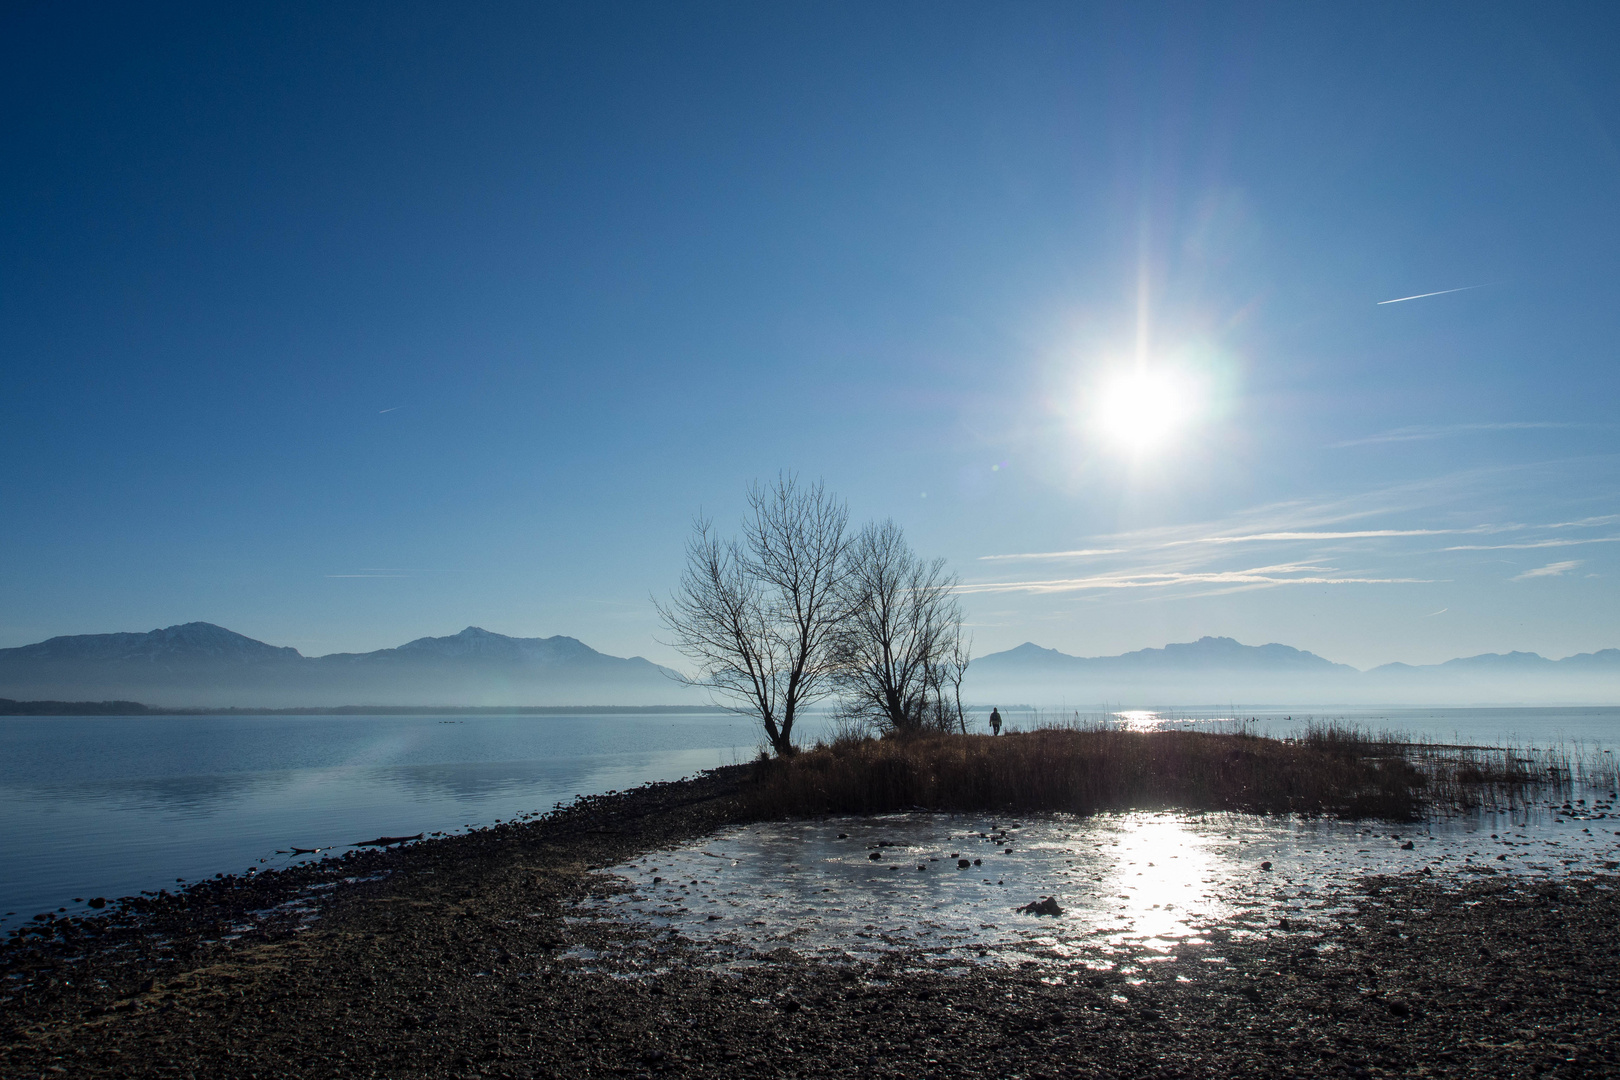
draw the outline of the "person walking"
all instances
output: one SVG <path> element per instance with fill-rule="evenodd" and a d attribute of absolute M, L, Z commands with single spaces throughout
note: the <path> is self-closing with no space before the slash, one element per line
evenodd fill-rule
<path fill-rule="evenodd" d="M 993 707 L 989 720 L 993 735 L 999 735 L 1002 725 L 1002 718 L 997 708 Z"/>

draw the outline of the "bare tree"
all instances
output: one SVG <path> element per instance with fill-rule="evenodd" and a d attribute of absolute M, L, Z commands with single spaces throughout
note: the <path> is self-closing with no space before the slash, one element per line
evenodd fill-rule
<path fill-rule="evenodd" d="M 964 642 L 961 637 L 959 622 L 954 641 L 949 653 L 938 663 L 940 694 L 943 709 L 948 715 L 942 729 L 948 730 L 953 721 L 963 735 L 968 733 L 961 697 L 961 689 L 965 674 L 971 662 L 971 640 Z"/>
<path fill-rule="evenodd" d="M 961 614 L 954 595 L 957 579 L 946 571 L 943 558 L 925 562 L 914 553 L 893 520 L 866 526 L 851 543 L 841 578 L 847 612 L 836 638 L 837 684 L 849 714 L 865 716 L 886 731 L 905 734 L 948 723 L 947 684 L 960 679 L 952 665 L 964 672 L 968 659 L 960 641 Z M 959 713 L 959 690 L 953 695 Z"/>
<path fill-rule="evenodd" d="M 770 486 L 752 485 L 748 493 L 749 512 L 741 539 L 721 540 L 714 533 L 711 520 L 699 518 L 687 549 L 687 564 L 679 587 L 666 604 L 653 601 L 676 646 L 697 664 L 698 674 L 687 682 L 709 689 L 730 708 L 757 718 L 777 755 L 793 754 L 792 731 L 801 709 L 830 691 L 830 642 L 844 612 L 836 579 L 848 545 L 846 507 L 825 492 L 823 484 L 801 485 L 793 474 L 783 474 Z"/>

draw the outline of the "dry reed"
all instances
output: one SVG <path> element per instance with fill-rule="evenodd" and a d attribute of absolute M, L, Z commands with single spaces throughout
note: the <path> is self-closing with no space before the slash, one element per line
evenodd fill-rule
<path fill-rule="evenodd" d="M 746 796 L 754 812 L 767 818 L 827 813 L 878 813 L 920 809 L 940 811 L 1091 812 L 1132 809 L 1216 810 L 1412 820 L 1429 812 L 1522 802 L 1533 793 L 1556 794 L 1583 780 L 1599 780 L 1603 761 L 1578 762 L 1557 751 L 1424 744 L 1332 725 L 1313 727 L 1297 740 L 1193 731 L 1134 731 L 1104 728 L 1048 728 L 1002 736 L 933 734 L 907 738 L 841 738 L 786 759 L 760 760 Z M 1612 757 L 1607 780 L 1614 781 Z"/>

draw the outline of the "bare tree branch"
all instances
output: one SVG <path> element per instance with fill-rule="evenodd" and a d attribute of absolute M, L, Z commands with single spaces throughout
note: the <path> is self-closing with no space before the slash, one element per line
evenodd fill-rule
<path fill-rule="evenodd" d="M 958 580 L 946 571 L 944 560 L 923 561 L 912 550 L 893 520 L 865 527 L 850 546 L 841 580 L 846 615 L 839 625 L 833 654 L 837 664 L 836 681 L 849 712 L 866 716 L 884 730 L 901 734 L 957 722 L 946 703 L 945 686 L 961 679 L 956 664 L 964 671 L 968 660 L 960 642 L 961 615 L 954 593 Z M 959 714 L 959 688 L 953 692 Z"/>
<path fill-rule="evenodd" d="M 694 661 L 699 673 L 687 682 L 708 689 L 730 708 L 757 717 L 777 754 L 793 753 L 792 731 L 802 708 L 830 691 L 830 642 L 843 613 L 837 579 L 847 545 L 847 508 L 827 494 L 821 482 L 805 487 L 791 474 L 781 474 L 773 485 L 752 485 L 748 493 L 750 511 L 740 540 L 721 541 L 714 535 L 711 520 L 699 518 L 687 547 L 687 564 L 679 586 L 667 603 L 653 602 L 676 647 Z"/>

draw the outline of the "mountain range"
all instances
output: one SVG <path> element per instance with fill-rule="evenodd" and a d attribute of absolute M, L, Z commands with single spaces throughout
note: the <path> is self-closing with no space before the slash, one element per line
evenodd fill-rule
<path fill-rule="evenodd" d="M 387 650 L 306 657 L 293 648 L 273 646 L 212 624 L 196 622 L 146 632 L 67 636 L 0 651 L 0 696 L 27 699 L 121 698 L 172 707 L 240 706 L 277 708 L 349 704 L 426 705 L 625 705 L 693 703 L 700 699 L 679 683 L 677 674 L 641 657 L 622 658 L 603 654 L 570 637 L 514 638 L 470 626 L 454 636 L 421 638 Z"/>
<path fill-rule="evenodd" d="M 678 674 L 641 657 L 620 658 L 598 652 L 572 637 L 515 638 L 471 626 L 452 636 L 419 638 L 392 649 L 307 657 L 292 648 L 275 646 L 200 621 L 146 632 L 67 636 L 0 651 L 0 697 L 33 700 L 127 699 L 164 707 L 229 707 L 287 708 L 353 705 L 427 706 L 666 705 L 703 703 L 705 697 L 680 683 Z M 1006 702 L 1091 708 L 1109 704 L 1159 706 L 1381 704 L 1612 704 L 1620 702 L 1620 648 L 1551 660 L 1532 653 L 1485 654 L 1422 667 L 1395 663 L 1363 671 L 1282 644 L 1246 645 L 1226 637 L 1208 637 L 1106 657 L 1077 657 L 1030 643 L 973 660 L 963 691 L 971 703 Z"/>
<path fill-rule="evenodd" d="M 1203 637 L 1196 641 L 1102 657 L 1077 657 L 1028 643 L 974 660 L 967 681 L 977 702 L 989 699 L 1084 707 L 1112 702 L 1168 706 L 1216 705 L 1231 702 L 1295 705 L 1340 704 L 1612 704 L 1620 702 L 1620 648 L 1550 660 L 1533 653 L 1484 654 L 1421 667 L 1394 662 L 1365 671 L 1281 644 L 1248 646 L 1226 637 Z"/>

